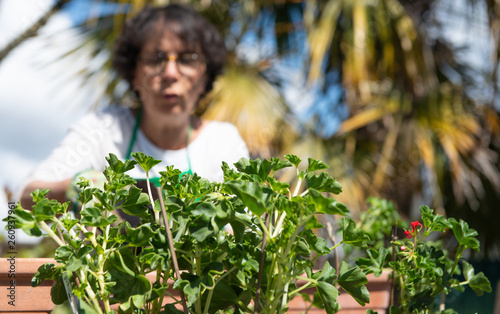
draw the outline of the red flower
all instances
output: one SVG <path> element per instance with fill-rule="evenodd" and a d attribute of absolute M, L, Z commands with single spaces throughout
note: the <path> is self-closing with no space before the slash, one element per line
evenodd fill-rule
<path fill-rule="evenodd" d="M 404 232 L 405 236 L 409 239 L 410 239 L 414 236 L 409 232 L 411 231 L 405 230 Z"/>
<path fill-rule="evenodd" d="M 411 222 L 411 225 L 413 233 L 415 233 L 417 226 L 421 226 L 420 227 L 419 229 L 423 227 L 423 225 L 417 221 L 413 221 L 415 222 Z"/>

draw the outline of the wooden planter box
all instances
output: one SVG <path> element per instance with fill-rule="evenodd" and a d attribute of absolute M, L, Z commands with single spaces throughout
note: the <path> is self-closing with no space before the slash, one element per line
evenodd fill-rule
<path fill-rule="evenodd" d="M 0 258 L 0 288 L 1 292 L 0 301 L 0 313 L 50 313 L 55 307 L 50 298 L 50 290 L 53 282 L 45 281 L 39 286 L 34 289 L 31 285 L 31 279 L 41 265 L 49 262 L 56 263 L 53 259 L 45 258 L 18 258 L 14 259 Z M 369 275 L 367 287 L 370 292 L 370 298 L 371 302 L 362 308 L 351 296 L 342 291 L 338 299 L 342 310 L 338 313 L 349 314 L 366 313 L 366 309 L 372 309 L 376 311 L 380 314 L 384 314 L 389 306 L 390 292 L 390 285 L 387 273 L 377 278 Z M 289 309 L 288 313 L 303 313 L 309 305 L 303 301 L 301 297 L 296 297 L 289 302 Z M 325 313 L 324 310 L 312 308 L 308 313 Z M 314 289 L 305 289 L 304 292 L 314 292 Z"/>

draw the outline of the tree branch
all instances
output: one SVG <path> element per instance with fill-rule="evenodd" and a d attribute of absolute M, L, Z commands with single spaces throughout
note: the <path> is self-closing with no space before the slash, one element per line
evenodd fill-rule
<path fill-rule="evenodd" d="M 37 35 L 39 30 L 47 23 L 51 16 L 60 10 L 63 6 L 71 0 L 58 0 L 51 8 L 30 27 L 17 37 L 12 40 L 7 46 L 0 51 L 0 64 L 6 56 L 14 49 L 22 43 L 29 38 Z"/>

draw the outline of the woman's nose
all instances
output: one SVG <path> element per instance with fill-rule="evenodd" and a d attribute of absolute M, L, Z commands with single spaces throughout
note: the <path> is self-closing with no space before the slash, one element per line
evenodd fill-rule
<path fill-rule="evenodd" d="M 169 57 L 169 58 L 165 60 L 166 63 L 164 68 L 161 74 L 165 77 L 170 78 L 177 79 L 181 77 L 181 73 L 178 66 L 176 58 L 172 56 Z"/>

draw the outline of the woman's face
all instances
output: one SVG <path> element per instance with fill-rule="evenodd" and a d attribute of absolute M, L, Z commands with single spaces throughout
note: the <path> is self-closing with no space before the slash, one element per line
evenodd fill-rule
<path fill-rule="evenodd" d="M 168 119 L 170 123 L 184 122 L 189 118 L 196 108 L 200 95 L 204 93 L 206 84 L 206 66 L 202 56 L 199 52 L 188 49 L 180 39 L 165 27 L 161 31 L 158 26 L 156 33 L 145 41 L 138 59 L 133 82 L 133 86 L 139 93 L 145 113 L 151 117 Z"/>

